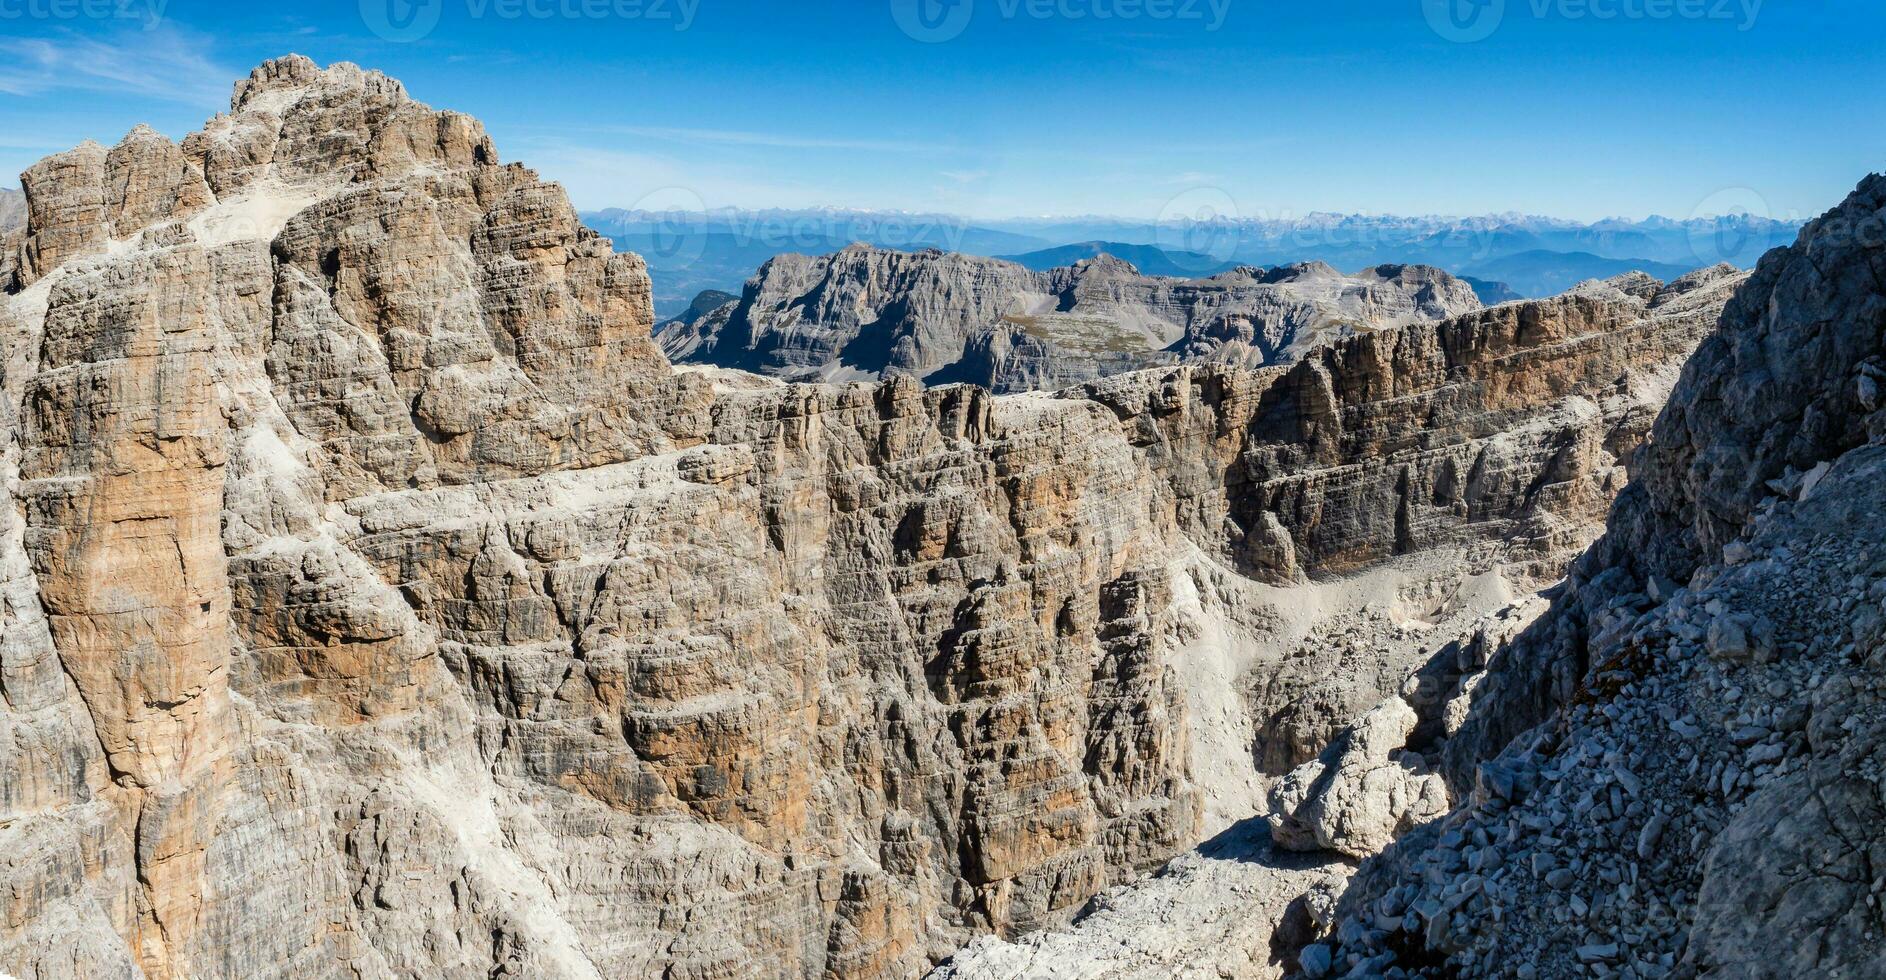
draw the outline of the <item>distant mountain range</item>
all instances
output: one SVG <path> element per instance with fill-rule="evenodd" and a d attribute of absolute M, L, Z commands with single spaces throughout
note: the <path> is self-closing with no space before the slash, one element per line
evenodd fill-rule
<path fill-rule="evenodd" d="M 1803 222 L 1748 215 L 1679 220 L 1656 216 L 1643 220 L 1611 219 L 1590 223 L 1519 214 L 1472 217 L 1403 217 L 1318 213 L 1294 219 L 1224 219 L 1183 224 L 1099 217 L 981 221 L 989 228 L 1058 242 L 1108 241 L 1156 243 L 1165 250 L 1203 253 L 1241 264 L 1268 265 L 1317 260 L 1342 268 L 1386 262 L 1419 262 L 1457 268 L 1527 251 L 1584 252 L 1606 258 L 1648 260 L 1696 268 L 1722 261 L 1749 266 L 1770 248 L 1794 241 Z"/>
<path fill-rule="evenodd" d="M 1749 215 L 1681 220 L 1654 217 L 1640 221 L 1617 219 L 1588 223 L 1517 214 L 1462 218 L 1313 214 L 1293 220 L 1222 220 L 1185 224 L 1101 217 L 971 220 L 944 214 L 835 209 L 680 212 L 609 210 L 584 214 L 589 225 L 647 259 L 655 284 L 656 309 L 663 318 L 678 314 L 704 289 L 737 292 L 765 261 L 779 254 L 825 255 L 857 242 L 901 251 L 934 248 L 971 255 L 1004 257 L 1039 272 L 1106 253 L 1127 261 L 1147 275 L 1205 278 L 1240 267 L 1267 268 L 1317 260 L 1346 271 L 1400 263 L 1441 267 L 1473 283 L 1483 302 L 1554 295 L 1582 281 L 1639 269 L 1664 280 L 1722 261 L 1748 269 L 1768 249 L 1794 241 L 1802 222 Z"/>
<path fill-rule="evenodd" d="M 1244 267 L 1202 279 L 1146 275 L 1103 247 L 1068 265 L 1036 271 L 1012 262 L 936 250 L 905 252 L 855 245 L 825 256 L 782 255 L 764 264 L 739 296 L 704 292 L 686 313 L 657 327 L 657 339 L 672 362 L 733 368 L 794 381 L 846 381 L 910 374 L 931 383 L 969 382 L 1001 393 L 1057 388 L 1146 367 L 1176 363 L 1281 364 L 1332 338 L 1423 321 L 1438 321 L 1482 308 L 1470 286 L 1442 271 L 1422 266 L 1381 266 L 1347 276 L 1324 263 L 1306 263 L 1266 270 Z M 1165 255 L 1148 253 L 1149 261 L 1171 261 Z"/>

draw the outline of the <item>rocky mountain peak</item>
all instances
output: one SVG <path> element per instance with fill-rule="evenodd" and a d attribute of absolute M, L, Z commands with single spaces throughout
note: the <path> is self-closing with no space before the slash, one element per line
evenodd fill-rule
<path fill-rule="evenodd" d="M 1078 274 L 1093 275 L 1110 275 L 1120 277 L 1140 277 L 1140 271 L 1129 262 L 1107 253 L 1103 253 L 1092 258 L 1079 261 L 1073 267 Z"/>
<path fill-rule="evenodd" d="M 370 71 L 348 62 L 337 62 L 323 69 L 306 56 L 295 54 L 267 61 L 255 68 L 246 79 L 237 82 L 230 103 L 232 115 L 247 111 L 266 111 L 279 112 L 315 90 L 338 91 L 354 91 L 383 100 L 394 102 L 410 101 L 403 84 L 376 71 Z"/>
<path fill-rule="evenodd" d="M 399 83 L 343 62 L 322 70 L 305 57 L 292 56 L 265 63 L 237 86 L 231 115 L 219 115 L 177 145 L 146 126 L 137 126 L 109 151 L 90 141 L 38 163 L 22 175 L 28 225 L 22 247 L 1 269 L 11 265 L 15 288 L 27 286 L 66 261 L 166 220 L 216 224 L 223 233 L 261 234 L 286 215 L 278 213 L 295 202 L 305 204 L 349 183 L 398 180 L 418 172 L 498 170 L 495 151 L 477 121 L 454 113 L 437 113 L 409 98 Z M 488 195 L 502 184 L 535 180 L 526 170 L 474 181 Z"/>
<path fill-rule="evenodd" d="M 1265 274 L 1264 281 L 1268 283 L 1278 283 L 1302 280 L 1321 279 L 1337 279 L 1342 277 L 1341 273 L 1331 265 L 1321 261 L 1310 261 L 1282 265 L 1274 267 Z"/>

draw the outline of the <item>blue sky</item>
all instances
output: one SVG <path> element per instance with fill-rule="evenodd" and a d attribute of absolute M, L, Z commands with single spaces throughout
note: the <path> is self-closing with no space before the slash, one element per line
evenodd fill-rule
<path fill-rule="evenodd" d="M 1886 4 L 1868 0 L 978 0 L 353 0 L 273 9 L 200 0 L 0 0 L 0 184 L 41 156 L 90 137 L 109 144 L 139 121 L 179 138 L 226 105 L 230 83 L 262 59 L 291 51 L 379 68 L 403 80 L 418 99 L 480 116 L 504 155 L 565 183 L 580 207 L 664 205 L 903 208 L 983 216 L 1097 214 L 1149 217 L 1204 187 L 1251 216 L 1288 217 L 1316 210 L 1411 214 L 1521 211 L 1575 218 L 1690 214 L 1716 200 L 1782 216 L 1815 214 L 1837 202 L 1867 171 L 1886 167 Z"/>

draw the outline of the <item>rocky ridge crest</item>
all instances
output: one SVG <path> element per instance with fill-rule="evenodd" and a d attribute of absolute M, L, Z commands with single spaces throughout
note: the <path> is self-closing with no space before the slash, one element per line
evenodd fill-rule
<path fill-rule="evenodd" d="M 1060 268 L 1035 273 L 1015 263 L 931 250 L 912 253 L 855 245 L 828 256 L 781 255 L 761 267 L 739 299 L 704 316 L 663 326 L 659 339 L 673 361 L 731 367 L 792 380 L 856 380 L 908 373 L 935 383 L 973 382 L 1000 392 L 1050 390 L 1140 368 L 1176 363 L 1275 364 L 1346 333 L 1442 319 L 1481 307 L 1470 286 L 1438 270 L 1419 266 L 1381 266 L 1348 277 L 1320 262 L 1263 270 L 1245 267 L 1196 281 L 1146 275 L 1108 254 Z"/>

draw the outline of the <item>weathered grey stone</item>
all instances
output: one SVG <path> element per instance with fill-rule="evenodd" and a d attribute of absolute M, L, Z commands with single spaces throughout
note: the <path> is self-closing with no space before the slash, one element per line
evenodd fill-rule
<path fill-rule="evenodd" d="M 1258 366 L 1287 362 L 1312 346 L 1359 332 L 1443 319 L 1481 307 L 1470 286 L 1439 270 L 1417 266 L 1381 266 L 1346 277 L 1322 262 L 1267 270 L 1241 269 L 1197 281 L 1143 275 L 1109 254 L 1046 272 L 1032 272 L 1015 263 L 930 250 L 910 254 L 855 244 L 830 256 L 780 255 L 761 268 L 738 300 L 663 325 L 659 339 L 673 361 L 738 368 L 795 380 L 848 380 L 908 373 L 936 383 L 969 382 L 1001 392 L 1051 390 L 1140 368 L 1178 362 Z"/>
<path fill-rule="evenodd" d="M 1875 532 L 1886 507 L 1886 449 L 1877 444 L 1861 376 L 1886 353 L 1877 325 L 1886 301 L 1878 271 L 1886 260 L 1886 178 L 1873 176 L 1837 209 L 1807 227 L 1796 246 L 1768 254 L 1688 364 L 1609 520 L 1607 535 L 1581 559 L 1548 613 L 1493 658 L 1469 719 L 1446 745 L 1444 773 L 1460 789 L 1483 763 L 1508 767 L 1551 788 L 1513 803 L 1475 796 L 1363 867 L 1344 899 L 1334 933 L 1338 958 L 1434 976 L 1436 958 L 1461 953 L 1489 975 L 1577 976 L 1588 967 L 1647 975 L 1769 977 L 1865 975 L 1877 965 L 1883 936 L 1873 871 L 1886 847 L 1879 781 L 1886 709 L 1877 677 L 1886 558 Z M 1377 898 L 1413 888 L 1417 905 L 1442 902 L 1463 884 L 1447 842 L 1483 836 L 1530 848 L 1535 879 L 1508 877 L 1516 892 L 1497 923 L 1460 922 L 1442 945 L 1416 926 L 1370 933 Z"/>
<path fill-rule="evenodd" d="M 1448 800 L 1443 780 L 1398 757 L 1419 720 L 1414 710 L 1398 698 L 1391 698 L 1366 714 L 1325 751 L 1324 756 L 1289 773 L 1272 793 L 1270 822 L 1273 838 L 1280 846 L 1294 850 L 1334 850 L 1357 858 L 1377 853 L 1403 833 L 1446 812 Z"/>
<path fill-rule="evenodd" d="M 27 210 L 24 194 L 16 188 L 0 188 L 0 237 L 25 225 Z"/>

